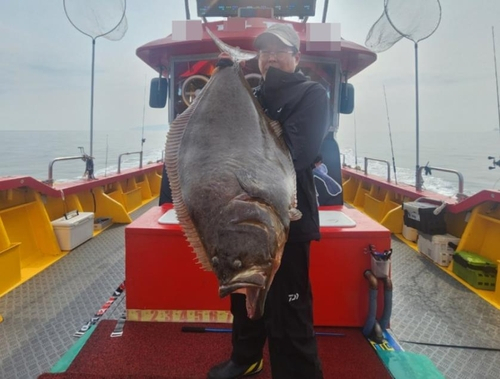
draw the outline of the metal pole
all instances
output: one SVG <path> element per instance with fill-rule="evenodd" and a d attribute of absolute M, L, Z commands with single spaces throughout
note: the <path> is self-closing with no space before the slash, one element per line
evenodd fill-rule
<path fill-rule="evenodd" d="M 416 162 L 415 181 L 417 190 L 421 190 L 421 186 L 422 184 L 420 179 L 419 170 L 419 88 L 418 83 L 419 85 L 418 74 L 418 43 L 416 42 L 414 43 L 415 53 L 415 86 L 416 108 Z"/>
<path fill-rule="evenodd" d="M 357 131 L 355 114 L 355 112 L 353 116 L 354 120 L 354 145 L 355 163 L 355 168 L 356 170 L 358 166 L 357 153 Z"/>
<path fill-rule="evenodd" d="M 94 77 L 95 55 L 95 38 L 92 38 L 92 57 L 91 78 L 91 95 L 90 116 L 90 157 L 93 157 L 93 118 L 94 96 Z"/>
<path fill-rule="evenodd" d="M 144 99 L 143 104 L 143 113 L 142 124 L 141 143 L 141 147 L 140 162 L 140 166 L 138 167 L 142 168 L 143 162 L 143 147 L 145 140 L 144 136 L 145 120 L 145 112 L 146 106 L 145 108 L 146 100 L 146 96 L 147 80 L 145 75 Z M 160 86 L 160 80 L 158 83 L 159 83 Z"/>
<path fill-rule="evenodd" d="M 190 20 L 190 16 L 189 1 L 187 0 L 185 0 L 185 5 L 186 19 L 189 20 Z"/>
<path fill-rule="evenodd" d="M 322 20 L 322 23 L 325 23 L 326 22 L 327 14 L 328 10 L 329 0 L 325 0 L 324 5 Z"/>
<path fill-rule="evenodd" d="M 500 98 L 498 82 L 497 65 L 496 58 L 495 39 L 494 28 L 492 25 L 493 48 L 494 56 L 495 77 L 496 79 L 495 81 L 496 85 L 497 101 L 498 116 L 499 122 L 499 133 L 500 131 Z"/>
<path fill-rule="evenodd" d="M 116 29 L 117 29 L 124 19 L 125 18 L 126 8 L 127 5 L 126 0 L 124 0 L 124 6 L 122 15 L 118 23 L 110 30 L 105 33 L 95 36 L 92 35 L 79 28 L 78 26 L 74 24 L 68 14 L 66 6 L 66 2 L 67 1 L 63 0 L 63 5 L 66 16 L 68 20 L 72 25 L 76 29 L 83 34 L 91 38 L 92 40 L 92 56 L 91 79 L 91 98 L 90 121 L 90 159 L 93 159 L 93 115 L 94 81 L 94 76 L 95 54 L 95 45 L 96 39 L 100 37 L 105 36 L 111 33 Z"/>

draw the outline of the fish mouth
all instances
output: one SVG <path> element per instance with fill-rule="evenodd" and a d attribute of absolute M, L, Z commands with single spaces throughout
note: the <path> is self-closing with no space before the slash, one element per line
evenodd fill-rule
<path fill-rule="evenodd" d="M 265 289 L 266 284 L 267 275 L 260 272 L 253 272 L 255 273 L 247 274 L 249 273 L 236 275 L 229 283 L 220 285 L 219 290 L 219 295 L 221 298 L 226 296 L 233 292 L 248 288 Z"/>
<path fill-rule="evenodd" d="M 251 319 L 259 319 L 263 314 L 265 301 L 269 284 L 268 275 L 261 272 L 254 272 L 249 274 L 245 273 L 238 275 L 227 284 L 219 286 L 219 295 L 221 298 L 233 293 L 240 293 L 246 295 L 246 302 L 247 316 Z"/>

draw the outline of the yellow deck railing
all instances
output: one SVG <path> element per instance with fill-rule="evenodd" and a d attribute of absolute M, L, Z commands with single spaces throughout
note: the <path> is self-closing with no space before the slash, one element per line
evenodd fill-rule
<path fill-rule="evenodd" d="M 132 220 L 129 214 L 157 197 L 160 193 L 162 164 L 153 164 L 141 169 L 132 170 L 110 177 L 71 184 L 65 183 L 63 187 L 50 187 L 31 178 L 23 178 L 19 180 L 5 179 L 0 178 L 0 297 L 22 283 L 35 275 L 66 255 L 67 251 L 61 250 L 51 222 L 71 211 L 92 212 L 95 219 L 109 219 L 113 221 L 106 226 L 115 223 L 130 223 Z M 93 234 L 95 236 L 104 231 L 106 228 L 95 228 Z"/>
<path fill-rule="evenodd" d="M 385 179 L 348 169 L 343 169 L 343 186 L 344 200 L 369 216 L 384 226 L 409 246 L 418 251 L 417 245 L 410 241 L 406 240 L 402 234 L 404 219 L 403 203 L 416 200 L 421 197 L 434 198 L 438 201 L 449 201 L 445 217 L 448 233 L 461 239 L 456 251 L 466 251 L 475 253 L 492 261 L 500 264 L 500 192 L 484 191 L 462 203 L 427 191 L 418 191 L 412 187 L 404 185 L 396 185 L 385 180 Z M 452 262 L 448 267 L 438 266 L 443 270 L 496 307 L 500 309 L 500 274 L 497 274 L 495 291 L 491 291 L 476 289 L 454 274 Z"/>

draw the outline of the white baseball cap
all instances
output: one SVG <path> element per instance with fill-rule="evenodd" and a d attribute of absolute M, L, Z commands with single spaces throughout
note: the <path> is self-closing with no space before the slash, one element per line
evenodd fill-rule
<path fill-rule="evenodd" d="M 296 49 L 296 51 L 300 51 L 300 39 L 297 33 L 291 25 L 287 24 L 278 23 L 271 26 L 257 37 L 254 42 L 254 46 L 258 49 L 260 49 L 270 35 L 277 37 L 281 42 L 287 46 L 292 47 Z"/>

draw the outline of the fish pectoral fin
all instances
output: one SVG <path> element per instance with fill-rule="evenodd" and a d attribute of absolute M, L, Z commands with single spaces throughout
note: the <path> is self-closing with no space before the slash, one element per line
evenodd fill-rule
<path fill-rule="evenodd" d="M 299 220 L 302 216 L 302 213 L 297 208 L 293 208 L 289 210 L 289 215 L 290 221 L 295 221 Z"/>
<path fill-rule="evenodd" d="M 266 195 L 263 186 L 256 180 L 254 175 L 250 172 L 244 169 L 242 169 L 235 172 L 235 176 L 237 181 L 244 193 L 238 196 L 240 200 L 247 200 L 251 198 L 266 198 Z"/>

